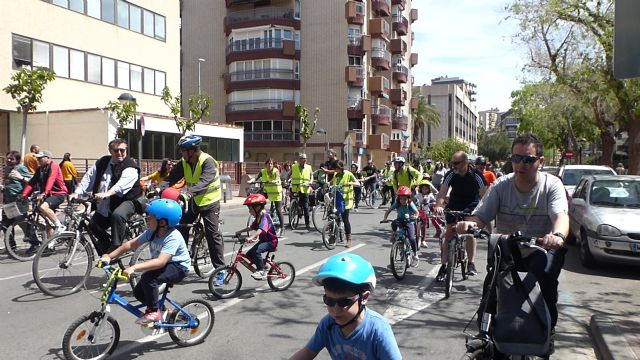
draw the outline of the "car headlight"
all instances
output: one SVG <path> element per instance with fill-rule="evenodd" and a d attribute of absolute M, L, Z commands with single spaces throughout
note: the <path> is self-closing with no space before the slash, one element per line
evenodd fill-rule
<path fill-rule="evenodd" d="M 602 224 L 597 227 L 597 233 L 599 236 L 603 236 L 616 237 L 620 236 L 621 234 L 620 230 L 613 226 L 605 224 Z"/>

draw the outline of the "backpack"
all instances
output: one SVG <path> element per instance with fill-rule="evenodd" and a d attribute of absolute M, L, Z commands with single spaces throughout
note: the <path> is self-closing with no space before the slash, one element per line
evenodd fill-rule
<path fill-rule="evenodd" d="M 407 170 L 408 176 L 411 183 L 412 183 L 414 178 L 411 171 L 410 170 L 415 168 L 408 166 L 406 170 Z M 393 175 L 396 183 L 398 183 L 397 176 L 398 171 L 394 171 L 394 173 Z"/>

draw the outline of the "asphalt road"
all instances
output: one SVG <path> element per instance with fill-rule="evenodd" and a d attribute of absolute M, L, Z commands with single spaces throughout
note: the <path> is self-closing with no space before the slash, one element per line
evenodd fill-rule
<path fill-rule="evenodd" d="M 369 306 L 387 317 L 392 324 L 400 349 L 405 359 L 459 359 L 464 353 L 464 328 L 474 314 L 479 301 L 484 273 L 486 248 L 484 244 L 479 245 L 477 264 L 480 274 L 465 281 L 456 280 L 451 298 L 445 300 L 442 287 L 433 281 L 439 263 L 436 242 L 432 240 L 428 249 L 422 249 L 419 268 L 411 268 L 403 282 L 396 282 L 388 268 L 389 240 L 390 232 L 387 224 L 379 224 L 383 209 L 363 209 L 351 216 L 354 236 L 354 246 L 349 249 L 339 247 L 330 251 L 323 247 L 319 232 L 288 231 L 285 239 L 281 240 L 276 259 L 293 263 L 296 269 L 296 278 L 291 288 L 282 292 L 272 292 L 265 283 L 253 280 L 245 269 L 241 270 L 243 283 L 240 295 L 234 299 L 218 300 L 210 295 L 205 280 L 190 276 L 171 291 L 171 298 L 180 301 L 195 297 L 209 300 L 215 309 L 215 325 L 212 333 L 202 345 L 186 348 L 176 347 L 167 335 L 148 336 L 143 333 L 130 314 L 112 305 L 112 313 L 121 327 L 120 343 L 113 357 L 119 359 L 149 358 L 158 359 L 193 358 L 211 359 L 284 359 L 306 344 L 326 310 L 321 300 L 322 290 L 311 284 L 311 277 L 325 259 L 341 251 L 349 251 L 362 255 L 374 265 L 378 278 L 378 285 Z M 20 263 L 2 256 L 0 260 L 0 311 L 4 314 L 0 334 L 3 359 L 62 359 L 61 343 L 65 330 L 76 318 L 99 307 L 98 293 L 85 291 L 62 298 L 51 298 L 40 293 L 31 277 L 31 263 Z M 589 316 L 595 313 L 636 316 L 640 300 L 637 282 L 640 276 L 636 268 L 611 266 L 604 269 L 587 271 L 581 267 L 577 259 L 577 249 L 572 247 L 560 280 L 560 317 L 557 329 L 556 354 L 551 358 L 596 359 L 587 331 Z M 233 247 L 229 237 L 234 230 L 245 226 L 247 215 L 246 208 L 222 209 L 227 233 L 225 252 L 229 256 Z M 323 350 L 318 359 L 329 359 L 328 354 Z M 125 286 L 121 288 L 125 295 L 130 289 Z M 476 332 L 473 325 L 468 332 Z"/>

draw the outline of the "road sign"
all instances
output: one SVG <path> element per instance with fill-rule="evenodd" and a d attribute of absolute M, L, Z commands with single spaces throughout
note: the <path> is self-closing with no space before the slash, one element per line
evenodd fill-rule
<path fill-rule="evenodd" d="M 571 150 L 565 150 L 565 157 L 569 159 L 572 159 L 574 155 L 573 151 Z"/>

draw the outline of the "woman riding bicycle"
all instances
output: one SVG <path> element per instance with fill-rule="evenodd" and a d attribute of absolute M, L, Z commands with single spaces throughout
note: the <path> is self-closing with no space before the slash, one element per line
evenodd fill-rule
<path fill-rule="evenodd" d="M 348 248 L 352 246 L 351 225 L 349 219 L 349 212 L 354 206 L 354 186 L 360 186 L 360 184 L 355 177 L 354 174 L 349 171 L 344 169 L 344 161 L 337 161 L 334 175 L 332 181 L 332 185 L 340 187 L 339 192 L 340 190 L 345 203 L 345 209 L 342 213 L 341 216 L 344 226 L 347 242 L 345 246 Z"/>
<path fill-rule="evenodd" d="M 354 199 L 355 197 L 354 211 L 357 212 L 359 207 L 359 203 L 361 199 L 361 194 L 362 188 L 360 187 L 355 187 L 354 190 Z M 351 171 L 354 175 L 357 180 L 361 183 L 363 182 L 363 178 L 362 173 L 358 171 L 359 169 L 358 164 L 354 162 L 354 163 L 351 164 Z"/>
<path fill-rule="evenodd" d="M 275 251 L 278 244 L 278 239 L 273 222 L 269 214 L 265 209 L 267 199 L 261 194 L 251 194 L 245 200 L 243 204 L 247 206 L 250 214 L 255 218 L 254 222 L 248 227 L 236 232 L 236 236 L 250 230 L 257 230 L 245 240 L 246 244 L 252 243 L 257 237 L 260 241 L 245 254 L 252 260 L 258 270 L 250 275 L 257 280 L 265 280 L 267 275 L 264 266 L 263 252 Z"/>
<path fill-rule="evenodd" d="M 252 180 L 248 183 L 252 183 L 258 181 L 262 181 L 264 189 L 267 195 L 268 200 L 274 203 L 280 224 L 279 236 L 284 236 L 284 218 L 282 212 L 282 186 L 280 173 L 273 158 L 270 158 L 265 161 L 265 167 L 261 169 L 260 173 Z"/>
<path fill-rule="evenodd" d="M 385 211 L 383 221 L 386 221 L 391 211 L 396 210 L 397 212 L 397 218 L 392 223 L 392 227 L 394 234 L 398 227 L 399 226 L 404 226 L 407 232 L 413 255 L 411 261 L 411 267 L 417 267 L 419 260 L 417 253 L 416 235 L 414 221 L 418 216 L 418 210 L 415 204 L 410 202 L 411 190 L 408 186 L 400 186 L 396 194 L 398 200 L 391 205 L 389 209 Z"/>

